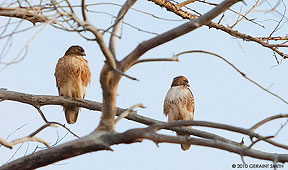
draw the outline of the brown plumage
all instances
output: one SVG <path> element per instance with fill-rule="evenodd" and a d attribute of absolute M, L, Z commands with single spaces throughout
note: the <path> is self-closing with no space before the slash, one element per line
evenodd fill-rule
<path fill-rule="evenodd" d="M 76 99 L 82 99 L 85 97 L 86 89 L 87 85 L 91 82 L 91 73 L 87 61 L 82 57 L 86 55 L 83 48 L 79 46 L 71 46 L 66 52 L 64 56 L 59 59 L 54 74 L 56 78 L 56 82 L 58 89 L 59 95 L 69 97 Z M 76 122 L 78 115 L 79 107 L 68 107 L 62 106 L 65 113 L 66 120 L 68 124 L 72 124 Z"/>
<path fill-rule="evenodd" d="M 193 120 L 194 116 L 194 100 L 193 95 L 189 88 L 188 89 L 189 85 L 187 78 L 183 76 L 179 76 L 174 78 L 170 88 L 166 95 L 164 102 L 164 115 L 167 116 L 168 114 L 168 122 L 172 121 L 183 120 Z M 181 147 L 184 151 L 189 149 L 191 145 L 187 144 L 181 144 Z M 176 134 L 180 136 L 185 136 L 189 137 L 189 135 L 186 135 L 179 133 Z"/>

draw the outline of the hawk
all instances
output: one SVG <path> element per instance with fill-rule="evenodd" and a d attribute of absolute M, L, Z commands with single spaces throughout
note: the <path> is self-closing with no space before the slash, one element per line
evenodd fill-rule
<path fill-rule="evenodd" d="M 163 108 L 164 108 L 164 115 L 167 116 L 168 114 L 168 122 L 180 120 L 193 120 L 194 116 L 194 98 L 192 93 L 188 87 L 190 87 L 187 78 L 183 76 L 179 76 L 174 78 L 170 88 L 166 95 Z M 190 144 L 181 144 L 181 147 L 184 151 L 189 149 L 190 148 Z M 182 136 L 189 136 L 178 132 L 177 135 Z"/>
<path fill-rule="evenodd" d="M 64 56 L 59 59 L 54 74 L 56 78 L 56 84 L 58 88 L 59 95 L 68 97 L 76 99 L 82 99 L 85 97 L 86 89 L 87 85 L 91 82 L 91 74 L 90 70 L 88 66 L 88 62 L 82 57 L 86 55 L 84 50 L 81 46 L 77 46 L 72 46 L 66 51 Z M 66 120 L 68 124 L 73 124 L 77 121 L 78 113 L 80 108 L 75 106 L 70 107 L 62 106 L 65 113 Z"/>

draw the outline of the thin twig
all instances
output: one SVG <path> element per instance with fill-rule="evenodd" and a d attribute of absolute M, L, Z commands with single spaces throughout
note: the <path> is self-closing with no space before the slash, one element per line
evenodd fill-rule
<path fill-rule="evenodd" d="M 118 14 L 114 24 L 113 27 L 112 33 L 110 37 L 109 44 L 109 48 L 114 57 L 116 56 L 115 52 L 116 38 L 117 33 L 119 30 L 119 29 L 124 17 L 128 11 L 134 4 L 137 0 L 126 0 L 126 1 L 120 10 Z"/>
<path fill-rule="evenodd" d="M 127 117 L 130 113 L 131 112 L 135 109 L 139 107 L 141 108 L 145 108 L 143 104 L 136 104 L 132 106 L 123 112 L 114 120 L 114 124 L 118 124 L 116 123 L 123 118 Z"/>
<path fill-rule="evenodd" d="M 276 119 L 283 118 L 288 118 L 288 114 L 278 114 L 280 115 L 275 115 L 267 118 L 259 122 L 251 127 L 250 130 L 254 131 L 255 130 L 266 123 Z"/>
<path fill-rule="evenodd" d="M 234 27 L 239 23 L 245 18 L 246 18 L 246 16 L 256 8 L 260 1 L 261 0 L 257 0 L 253 6 L 238 20 L 230 27 L 233 28 Z"/>
<path fill-rule="evenodd" d="M 195 2 L 197 0 L 187 0 L 185 1 L 180 3 L 175 6 L 180 9 L 182 7 L 191 3 Z"/>
<path fill-rule="evenodd" d="M 133 65 L 140 64 L 138 63 L 151 62 L 168 61 L 177 61 L 178 63 L 179 60 L 177 56 L 173 56 L 172 58 L 160 58 L 146 59 L 137 60 Z"/>
<path fill-rule="evenodd" d="M 40 114 L 45 123 L 48 123 L 48 121 L 45 116 L 43 112 L 42 111 L 39 106 L 34 106 Z"/>

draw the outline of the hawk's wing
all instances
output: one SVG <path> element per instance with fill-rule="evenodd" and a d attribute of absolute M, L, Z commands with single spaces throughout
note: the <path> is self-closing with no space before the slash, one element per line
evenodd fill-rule
<path fill-rule="evenodd" d="M 81 59 L 82 60 L 81 64 L 82 62 L 81 67 L 81 79 L 83 83 L 83 85 L 87 87 L 87 86 L 91 81 L 91 74 L 88 64 L 87 60 L 86 60 L 82 58 Z"/>
<path fill-rule="evenodd" d="M 70 55 L 72 56 L 65 56 L 59 59 L 57 64 L 56 66 L 55 73 L 57 88 L 58 86 L 59 95 L 77 98 L 82 98 L 84 97 L 87 85 L 90 83 L 91 79 L 91 73 L 86 60 L 80 56 L 76 56 Z"/>
<path fill-rule="evenodd" d="M 194 103 L 194 98 L 192 93 L 190 89 L 189 88 L 185 88 L 188 90 L 186 90 L 187 92 L 186 96 L 187 104 L 186 102 L 186 107 L 188 111 L 193 113 L 194 114 L 194 110 L 195 106 Z M 193 114 L 193 118 L 192 118 L 193 120 L 194 116 Z"/>

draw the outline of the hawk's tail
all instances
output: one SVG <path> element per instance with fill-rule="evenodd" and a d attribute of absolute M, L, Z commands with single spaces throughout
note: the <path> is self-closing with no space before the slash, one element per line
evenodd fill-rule
<path fill-rule="evenodd" d="M 189 144 L 181 144 L 181 148 L 184 152 L 185 151 L 189 149 L 191 145 Z M 181 133 L 177 133 L 178 136 L 182 136 L 189 137 L 189 135 L 185 135 Z"/>
<path fill-rule="evenodd" d="M 68 124 L 74 124 L 76 121 L 78 116 L 79 108 L 80 107 L 63 107 L 65 114 L 66 120 Z"/>

